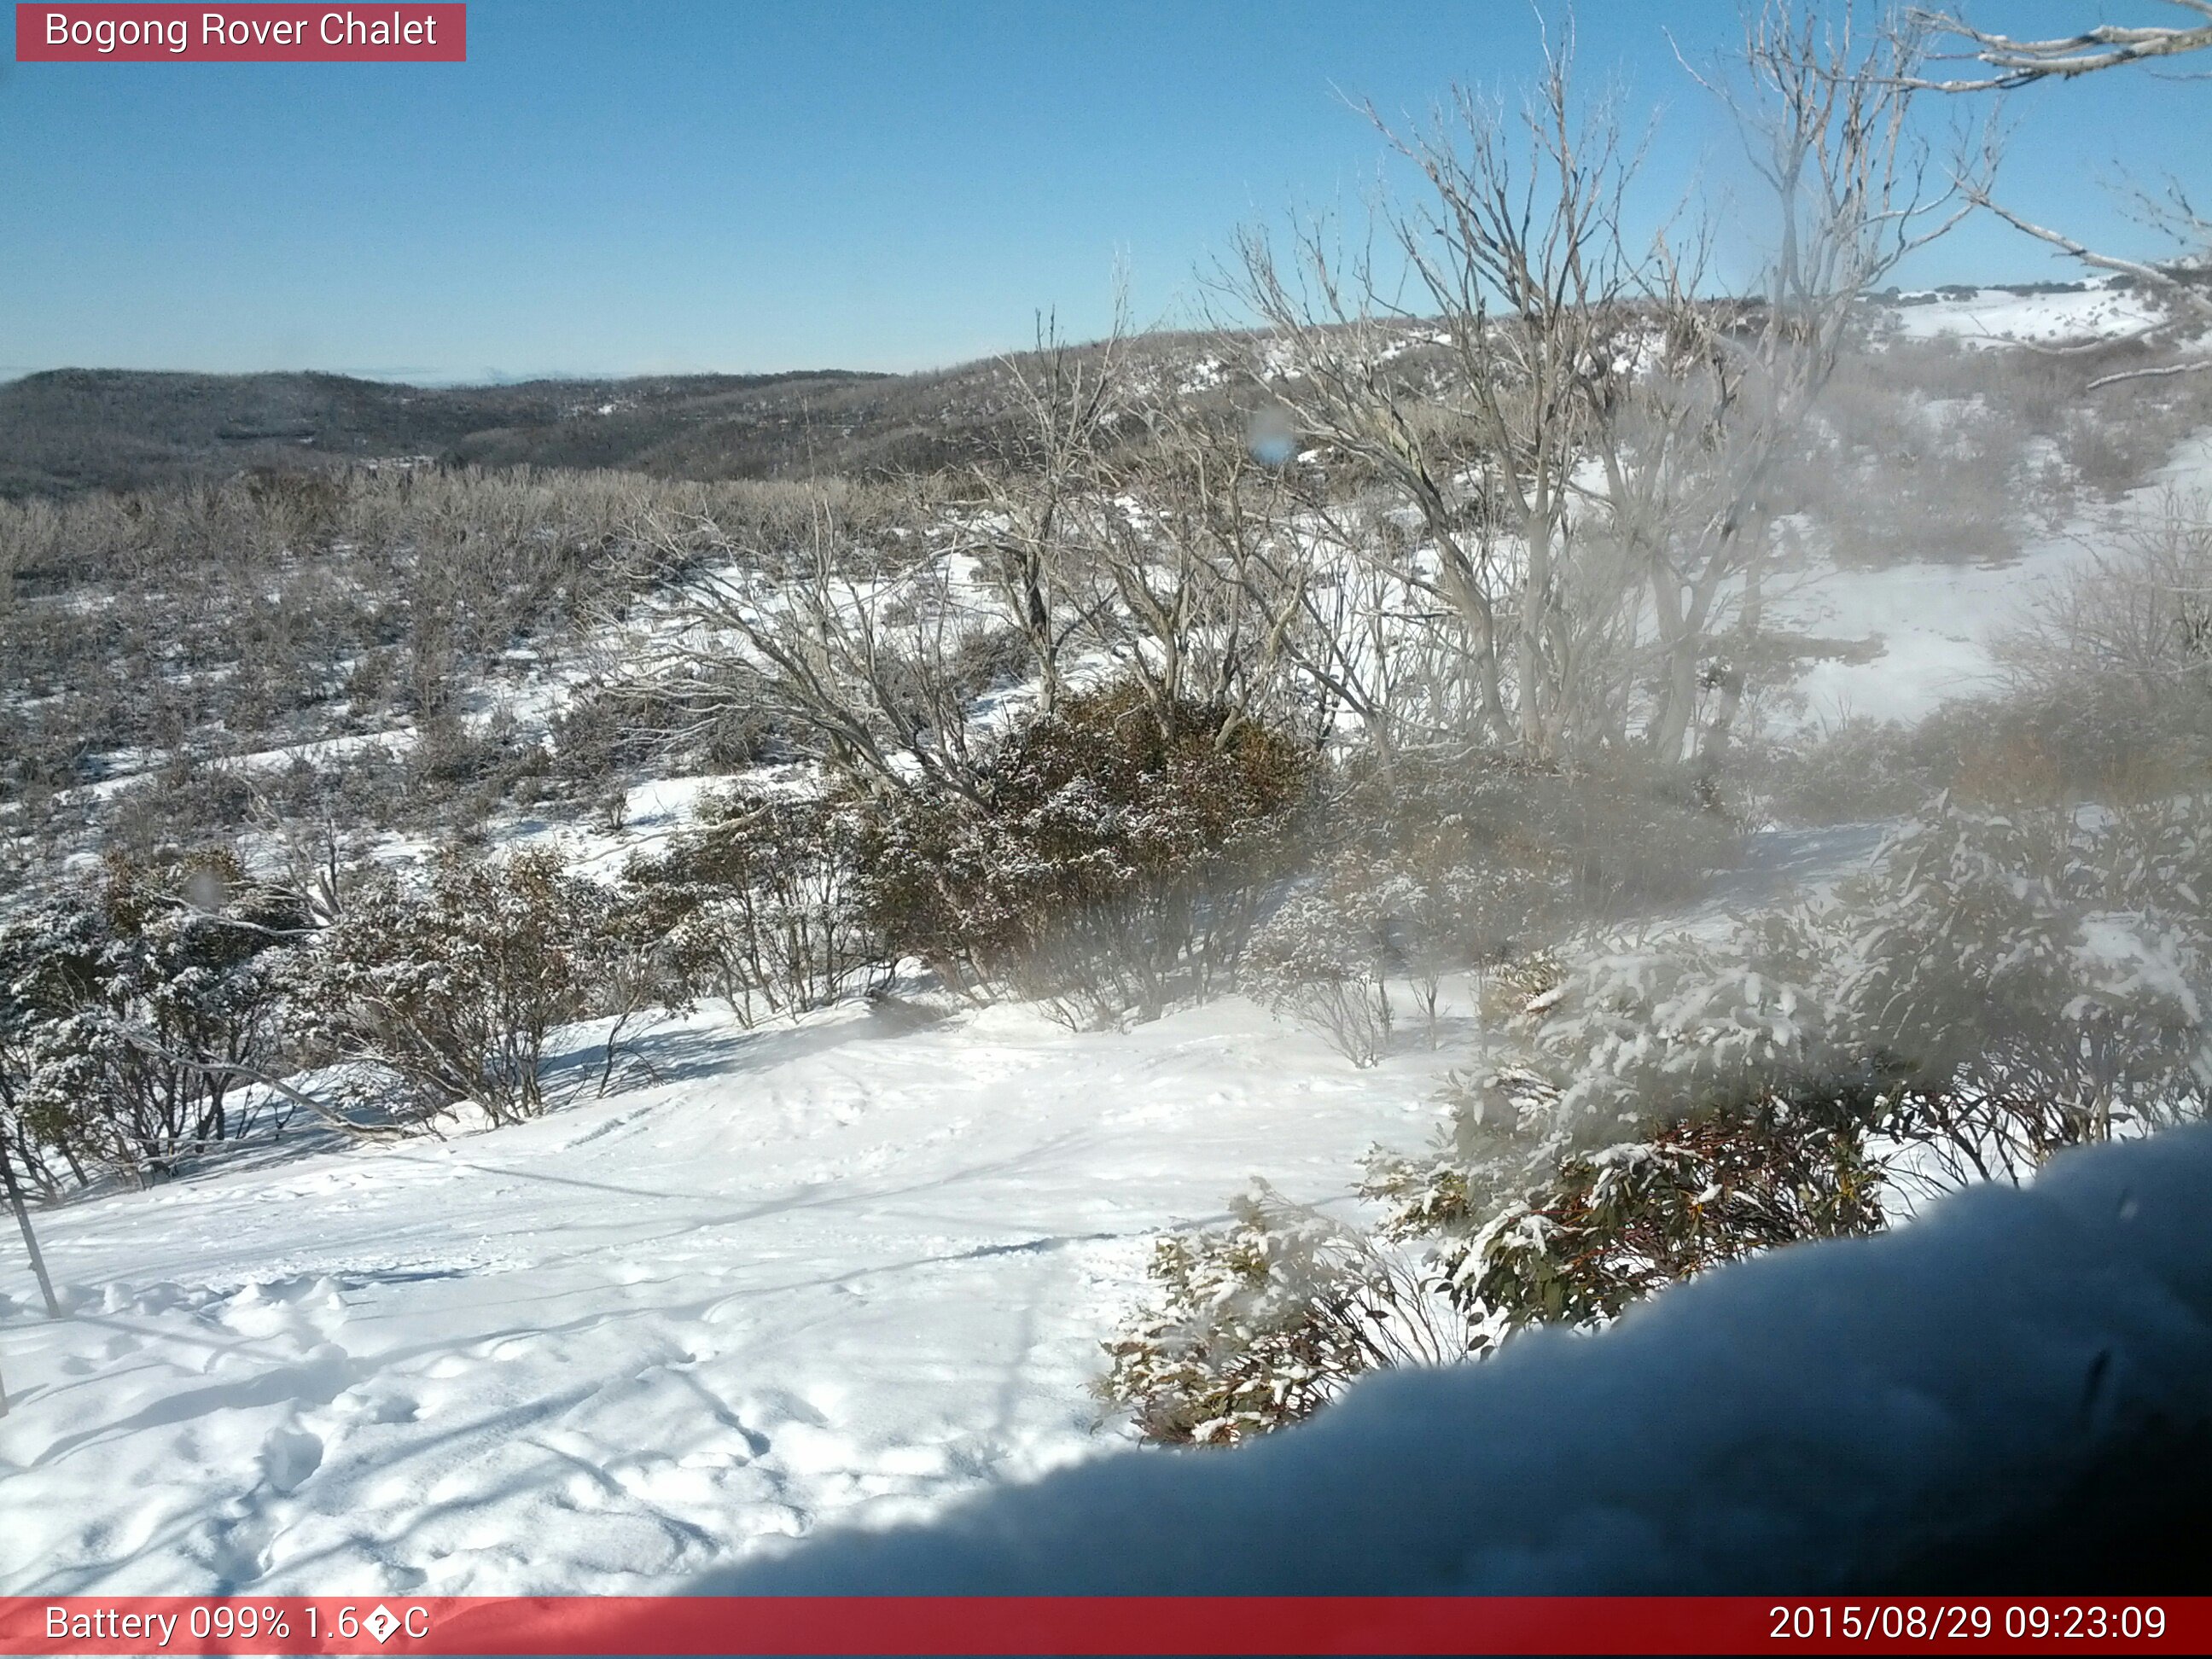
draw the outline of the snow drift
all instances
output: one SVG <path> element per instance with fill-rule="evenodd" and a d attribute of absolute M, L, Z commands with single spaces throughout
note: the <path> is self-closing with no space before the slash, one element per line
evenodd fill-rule
<path fill-rule="evenodd" d="M 2212 1127 L 2062 1157 L 2028 1189 L 1989 1187 L 1955 1195 L 1910 1227 L 1883 1237 L 1792 1248 L 1671 1291 L 1595 1337 L 1537 1332 L 1480 1367 L 1379 1376 L 1310 1424 L 1231 1453 L 1128 1453 L 995 1492 L 901 1531 L 830 1533 L 778 1559 L 712 1576 L 702 1588 L 726 1593 L 1305 1594 L 2172 1590 L 2212 1584 L 2196 1522 L 2212 1453 Z"/>

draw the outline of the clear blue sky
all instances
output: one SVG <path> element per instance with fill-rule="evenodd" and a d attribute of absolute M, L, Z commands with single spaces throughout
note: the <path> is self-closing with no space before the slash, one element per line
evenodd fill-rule
<path fill-rule="evenodd" d="M 1116 254 L 1127 258 L 1142 314 L 1170 314 L 1241 222 L 1358 198 L 1380 164 L 1377 143 L 1335 89 L 1396 112 L 1422 109 L 1455 79 L 1508 87 L 1531 67 L 1538 27 L 1522 0 L 1182 0 L 1178 3 L 728 0 L 472 0 L 465 65 L 0 64 L 0 371 L 76 365 L 231 370 L 314 368 L 416 378 L 842 366 L 902 369 L 963 361 L 1022 343 L 1042 307 L 1080 335 L 1102 330 Z M 2135 252 L 2147 246 L 2098 186 L 2116 167 L 2212 174 L 2212 88 L 2129 73 L 2016 95 L 2004 194 L 2021 210 Z M 1668 194 L 1696 168 L 1725 178 L 1731 135 L 1672 58 L 1662 27 L 1696 58 L 1734 35 L 1735 4 L 1587 0 L 1576 9 L 1583 68 L 1621 74 L 1634 106 L 1664 108 L 1649 176 Z M 1910 273 L 1922 282 L 2075 274 L 1993 224 L 1950 240 Z M 2148 1 L 1981 0 L 1985 26 L 2053 32 L 2100 17 L 2158 15 Z"/>

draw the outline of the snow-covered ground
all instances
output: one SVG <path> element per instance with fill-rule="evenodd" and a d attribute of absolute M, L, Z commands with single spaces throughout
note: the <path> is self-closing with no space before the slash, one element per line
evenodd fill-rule
<path fill-rule="evenodd" d="M 1364 1379 L 1313 1424 L 1223 1455 L 1105 1459 L 976 1497 L 924 1528 L 833 1534 L 706 1581 L 715 1591 L 757 1595 L 1865 1595 L 1870 1589 L 2027 1591 L 2202 1585 L 2202 1503 L 2212 1413 L 2212 1238 L 2203 1224 L 2203 1195 L 2212 1184 L 2212 1129 L 2200 1125 L 2144 1140 L 2062 1153 L 2026 1189 L 1996 1182 L 1949 1197 L 1923 1220 L 1881 1237 L 1809 1243 L 1718 1270 L 1640 1305 L 1603 1333 L 1534 1332 L 1482 1365 L 1390 1373 Z"/>
<path fill-rule="evenodd" d="M 1973 347 L 1998 347 L 2018 343 L 2052 344 L 2119 337 L 2141 329 L 2160 314 L 2139 293 L 2100 280 L 2075 291 L 2024 293 L 2007 289 L 1977 289 L 1966 293 L 1914 296 L 1920 302 L 1886 307 L 1885 318 L 1900 337 L 1920 340 L 1949 337 Z"/>
<path fill-rule="evenodd" d="M 1377 1137 L 1411 1146 L 1426 1133 L 1436 1080 L 1467 1033 L 1364 1072 L 1234 1000 L 1120 1034 L 1075 1035 L 1018 1008 L 934 1021 L 912 1007 L 847 1008 L 750 1033 L 705 1017 L 659 1030 L 641 1045 L 658 1076 L 517 1127 L 264 1164 L 49 1213 L 41 1231 L 75 1316 L 48 1322 L 10 1246 L 0 1362 L 13 1409 L 0 1423 L 0 1592 L 461 1593 L 639 1590 L 729 1559 L 748 1542 L 837 1521 L 883 1521 L 1111 1446 L 1086 1387 L 1103 1366 L 1098 1343 L 1140 1282 L 1152 1231 L 1212 1214 L 1254 1173 L 1310 1201 L 1343 1197 L 1358 1152 Z"/>
<path fill-rule="evenodd" d="M 0 1370 L 12 1409 L 0 1422 L 0 1592 L 510 1593 L 656 1589 L 744 1556 L 748 1544 L 837 1522 L 888 1522 L 1114 1446 L 1088 1389 L 1158 1231 L 1211 1216 L 1252 1175 L 1305 1200 L 1344 1204 L 1360 1152 L 1376 1139 L 1410 1150 L 1429 1132 L 1440 1074 L 1469 1049 L 1463 1020 L 1432 1050 L 1414 1033 L 1382 1068 L 1364 1072 L 1235 998 L 1124 1033 L 1073 1035 L 1028 1009 L 859 1004 L 749 1032 L 709 1015 L 667 1024 L 636 1042 L 644 1062 L 534 1123 L 392 1146 L 307 1151 L 44 1214 L 40 1226 L 72 1316 L 44 1320 L 10 1237 L 0 1233 Z M 1911 718 L 1991 684 L 1991 642 L 2040 584 L 2111 538 L 2102 511 L 2005 564 L 1814 569 L 1769 611 L 1773 626 L 1879 647 L 1866 660 L 1817 662 L 1799 684 L 1805 717 Z M 633 787 L 620 830 L 532 822 L 500 827 L 501 845 L 552 844 L 600 874 L 688 822 L 711 779 L 655 779 Z M 1765 838 L 1716 905 L 1825 878 L 1872 850 L 1879 825 Z M 2118 511 L 2141 511 L 2164 488 L 2212 489 L 2212 437 L 2203 437 Z M 1965 301 L 1902 310 L 1906 319 L 1969 317 Z M 2034 298 L 2081 313 L 2105 292 Z"/>
<path fill-rule="evenodd" d="M 2200 434 L 2185 444 L 2154 476 L 2118 503 L 2087 513 L 2057 533 L 2036 538 L 2015 558 L 2000 564 L 1906 562 L 1880 568 L 1838 568 L 1822 559 L 1791 579 L 1784 595 L 1768 607 L 1768 625 L 1826 638 L 1875 642 L 1880 648 L 1860 660 L 1826 659 L 1808 665 L 1792 689 L 1805 725 L 1831 724 L 1844 718 L 1911 722 L 1948 699 L 1987 695 L 1999 688 L 1994 642 L 2021 624 L 2028 610 L 2052 582 L 2101 550 L 2109 552 L 2129 519 L 2155 514 L 2169 494 L 2212 496 L 2212 434 Z"/>

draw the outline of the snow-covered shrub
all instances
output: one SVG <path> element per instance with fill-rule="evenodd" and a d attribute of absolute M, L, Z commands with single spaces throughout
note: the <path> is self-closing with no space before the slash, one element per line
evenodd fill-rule
<path fill-rule="evenodd" d="M 1323 872 L 1282 902 L 1254 936 L 1244 967 L 1243 987 L 1263 1006 L 1319 1033 L 1358 1066 L 1374 1066 L 1386 1054 L 1395 1018 L 1388 982 L 1407 981 L 1435 1042 L 1441 980 L 1447 973 L 1471 970 L 1486 988 L 1501 974 L 1537 972 L 1526 943 L 1543 917 L 1558 913 L 1565 883 L 1557 869 L 1529 868 L 1476 854 L 1452 823 L 1407 836 L 1404 846 L 1389 860 L 1371 864 L 1359 848 L 1340 854 Z"/>
<path fill-rule="evenodd" d="M 864 914 L 895 955 L 922 956 L 956 979 L 999 980 L 1050 1002 L 1077 1024 L 1158 1016 L 1176 996 L 1209 996 L 1233 976 L 1266 889 L 1291 867 L 1297 810 L 1307 794 L 1311 758 L 1299 745 L 1260 725 L 1184 702 L 1164 716 L 1137 687 L 1120 684 L 1063 699 L 1055 711 L 1011 737 L 982 768 L 978 799 L 943 793 L 882 795 L 856 811 Z"/>
<path fill-rule="evenodd" d="M 1832 898 L 1740 921 L 1729 931 L 1603 951 L 1571 967 L 1535 956 L 1502 1005 L 1504 1052 L 1453 1082 L 1445 1123 L 1420 1154 L 1370 1153 L 1363 1194 L 1387 1206 L 1382 1238 L 1428 1254 L 1417 1292 L 1455 1305 L 1474 1352 L 1532 1323 L 1601 1324 L 1664 1286 L 1782 1245 L 1878 1231 L 1898 1201 L 1991 1179 L 2024 1182 L 2056 1152 L 2204 1117 L 2212 1083 L 2212 797 L 2200 793 L 2128 806 L 2004 815 L 1939 801 Z M 1331 1331 L 1348 1283 L 1307 1269 L 1291 1235 L 1276 1267 L 1256 1212 L 1225 1234 L 1162 1247 L 1170 1310 L 1116 1349 L 1121 1398 L 1198 1398 L 1219 1416 L 1219 1400 L 1305 1377 L 1254 1333 L 1324 1376 L 1297 1343 Z M 1380 1248 L 1335 1233 L 1328 1262 L 1358 1264 Z"/>
<path fill-rule="evenodd" d="M 1480 1012 L 1499 1025 L 1508 1025 L 1535 1011 L 1566 979 L 1566 967 L 1556 951 L 1549 949 L 1540 949 L 1494 963 L 1483 974 Z"/>
<path fill-rule="evenodd" d="M 82 1181 L 94 1167 L 113 1170 L 143 1183 L 174 1171 L 181 1161 L 251 1133 L 261 1121 L 261 1105 L 239 1106 L 247 1083 L 276 1048 L 278 1001 L 274 964 L 305 921 L 283 896 L 248 882 L 234 859 L 215 854 L 143 866 L 112 860 L 100 885 L 56 899 L 0 921 L 0 1136 L 33 1184 L 52 1189 L 51 1157 L 67 1164 Z"/>
<path fill-rule="evenodd" d="M 626 871 L 627 896 L 660 939 L 660 957 L 686 996 L 721 999 L 747 1024 L 763 1010 L 795 1013 L 835 999 L 882 958 L 873 934 L 861 924 L 856 892 L 853 814 L 833 802 L 766 792 L 742 790 L 702 802 L 696 825 L 674 836 L 660 854 L 633 858 Z"/>
<path fill-rule="evenodd" d="M 1317 1032 L 1357 1067 L 1377 1064 L 1388 1050 L 1394 1015 L 1384 977 L 1390 966 L 1391 942 L 1383 914 L 1358 902 L 1366 895 L 1334 883 L 1296 894 L 1281 905 L 1254 937 L 1243 977 L 1247 990 L 1265 1006 Z"/>
<path fill-rule="evenodd" d="M 52 1109 L 58 1103 L 44 1097 L 34 1105 L 30 1093 L 37 1040 L 45 1028 L 77 1002 L 80 980 L 54 972 L 58 962 L 89 963 L 97 954 L 99 931 L 92 906 L 54 902 L 22 910 L 0 922 L 0 1152 L 29 1184 L 50 1196 L 62 1189 L 55 1165 L 66 1159 L 81 1185 L 91 1178 L 78 1148 L 70 1144 L 75 1115 Z"/>
<path fill-rule="evenodd" d="M 1471 1340 L 1453 1306 L 1427 1288 L 1414 1266 L 1358 1230 L 1287 1201 L 1262 1183 L 1232 1201 L 1225 1227 L 1170 1234 L 1157 1243 L 1150 1272 L 1155 1292 L 1151 1304 L 1133 1312 L 1123 1334 L 1106 1345 L 1113 1363 L 1098 1391 L 1113 1406 L 1128 1412 L 1144 1438 L 1159 1443 L 1226 1445 L 1311 1415 L 1362 1373 L 1394 1365 L 1445 1363 L 1467 1353 Z"/>
<path fill-rule="evenodd" d="M 1449 1171 L 1399 1166 L 1418 1177 L 1401 1188 L 1380 1168 L 1370 1195 L 1405 1198 L 1389 1230 L 1395 1237 L 1446 1232 L 1434 1262 L 1450 1293 L 1484 1325 L 1486 1340 L 1535 1322 L 1601 1322 L 1656 1291 L 1732 1260 L 1807 1239 L 1872 1233 L 1882 1225 L 1880 1167 L 1869 1152 L 1863 1102 L 1853 1098 L 1797 1102 L 1771 1094 L 1735 1107 L 1709 1107 L 1685 1118 L 1650 1120 L 1636 1137 L 1565 1156 L 1540 1188 L 1510 1201 L 1468 1234 L 1462 1230 L 1473 1215 L 1450 1201 Z"/>
<path fill-rule="evenodd" d="M 439 858 L 419 888 L 388 872 L 364 882 L 334 922 L 289 963 L 285 984 L 303 1035 L 337 1056 L 362 1061 L 388 1081 L 400 1105 L 425 1115 L 472 1100 L 495 1122 L 535 1116 L 545 1105 L 541 1075 L 547 1036 L 555 1028 L 595 1012 L 618 940 L 612 899 L 605 889 L 567 874 L 550 854 L 527 853 L 498 862 L 450 852 Z"/>
<path fill-rule="evenodd" d="M 1940 803 L 1831 901 L 1741 922 L 1724 939 L 1685 939 L 1596 956 L 1521 1007 L 1508 1062 L 1456 1081 L 1448 1123 L 1423 1156 L 1372 1155 L 1366 1192 L 1390 1205 L 1389 1235 L 1430 1241 L 1437 1270 L 1473 1313 L 1509 1327 L 1545 1318 L 1601 1319 L 1657 1285 L 1775 1244 L 1879 1228 L 1886 1195 L 2027 1176 L 2057 1150 L 2205 1116 L 2212 1040 L 2204 1016 L 2212 939 L 2203 896 L 2212 890 L 2212 811 L 2198 795 L 2136 807 L 2005 817 Z"/>
<path fill-rule="evenodd" d="M 1364 1193 L 1390 1206 L 1383 1231 L 1396 1240 L 1428 1240 L 1436 1272 L 1469 1314 L 1498 1333 L 1549 1318 L 1581 1322 L 1609 1317 L 1638 1297 L 1722 1261 L 1800 1238 L 1867 1231 L 1880 1225 L 1879 1175 L 1867 1146 L 1877 1091 L 1854 1066 L 1836 1069 L 1813 959 L 1789 927 L 1767 925 L 1718 945 L 1689 939 L 1603 955 L 1522 1000 L 1508 1024 L 1516 1060 L 1454 1079 L 1447 1121 L 1425 1155 L 1370 1154 Z"/>
<path fill-rule="evenodd" d="M 2205 1019 L 2212 976 L 2212 796 L 2197 793 L 2130 806 L 1992 814 L 1943 803 L 1891 842 L 1871 872 L 1810 921 L 1832 965 L 1836 1041 L 1897 1077 L 1881 1131 L 1927 1153 L 1920 1178 L 1941 1185 L 2024 1176 L 2060 1148 L 2203 1116 L 2212 1076 L 2212 1029 Z"/>
<path fill-rule="evenodd" d="M 2139 708 L 2181 698 L 2200 712 L 2212 706 L 2212 498 L 2169 490 L 2154 511 L 2125 520 L 2112 546 L 2069 568 L 2042 592 L 2026 625 L 1999 642 L 2000 654 L 2021 683 L 2043 691 L 2077 696 L 2084 687 L 2108 681 L 2130 690 Z"/>

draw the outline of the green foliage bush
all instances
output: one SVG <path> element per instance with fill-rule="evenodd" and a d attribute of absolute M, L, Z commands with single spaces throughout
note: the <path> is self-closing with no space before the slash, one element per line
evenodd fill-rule
<path fill-rule="evenodd" d="M 1186 701 L 1162 711 L 1134 686 L 1117 685 L 1076 696 L 1011 738 L 982 767 L 980 799 L 942 794 L 886 795 L 855 812 L 863 915 L 894 954 L 921 956 L 962 982 L 1001 979 L 1025 994 L 1053 1000 L 1072 1021 L 1157 1017 L 1177 995 L 1206 996 L 1231 981 L 1268 886 L 1293 867 L 1315 765 L 1309 751 L 1267 728 Z"/>
<path fill-rule="evenodd" d="M 390 872 L 379 872 L 349 896 L 341 915 L 288 964 L 284 983 L 301 1036 L 337 1058 L 362 1060 L 382 1076 L 405 1109 L 425 1116 L 472 1100 L 496 1123 L 535 1116 L 546 1104 L 543 1073 L 547 1038 L 555 1028 L 597 1012 L 625 940 L 609 890 L 568 874 L 553 854 L 529 852 L 500 862 L 447 852 L 418 887 Z"/>

